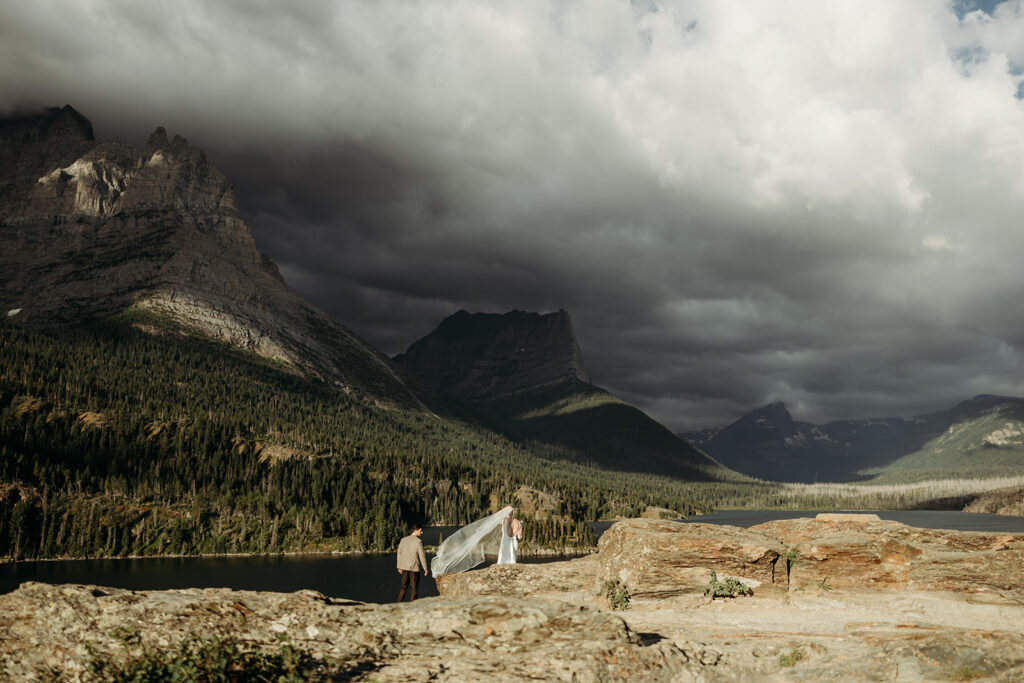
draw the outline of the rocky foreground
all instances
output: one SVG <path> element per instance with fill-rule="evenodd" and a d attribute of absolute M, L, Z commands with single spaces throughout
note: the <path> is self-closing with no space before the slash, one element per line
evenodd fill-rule
<path fill-rule="evenodd" d="M 90 680 L 105 674 L 97 662 L 126 662 L 145 652 L 171 651 L 191 639 L 229 636 L 250 649 L 288 646 L 305 654 L 307 669 L 332 678 L 390 681 L 451 680 L 677 681 L 816 680 L 875 681 L 1024 680 L 1024 535 L 922 530 L 860 514 L 773 522 L 749 529 L 642 519 L 619 522 L 603 535 L 597 555 L 552 564 L 499 566 L 439 578 L 442 596 L 402 605 L 372 605 L 332 599 L 309 591 L 287 594 L 218 589 L 134 592 L 88 586 L 28 584 L 0 599 L 0 672 L 15 680 L 64 676 L 71 680 Z M 753 590 L 753 595 L 714 599 L 703 594 L 713 570 L 722 582 L 732 577 Z M 608 586 L 625 586 L 630 608 L 615 611 L 605 594 Z"/>

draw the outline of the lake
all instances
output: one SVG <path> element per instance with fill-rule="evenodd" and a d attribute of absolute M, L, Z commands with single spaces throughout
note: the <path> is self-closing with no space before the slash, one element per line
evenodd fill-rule
<path fill-rule="evenodd" d="M 153 590 L 198 587 L 226 587 L 238 590 L 291 591 L 311 589 L 333 597 L 380 603 L 393 601 L 397 595 L 399 578 L 393 553 L 340 556 L 253 556 L 235 557 L 112 559 L 35 561 L 0 564 L 0 593 L 10 592 L 24 581 L 92 584 L 138 590 Z M 1024 518 L 945 511 L 873 511 L 881 517 L 918 527 L 1014 533 L 1024 533 Z M 749 527 L 771 520 L 815 516 L 819 511 L 724 510 L 682 521 Z M 433 527 L 425 530 L 423 538 L 426 545 L 436 544 L 440 535 L 449 536 L 457 527 Z M 420 596 L 425 597 L 438 595 L 433 577 L 423 577 L 420 583 Z M 613 522 L 599 522 L 592 525 L 598 536 Z M 565 558 L 523 558 L 522 562 L 547 562 Z"/>

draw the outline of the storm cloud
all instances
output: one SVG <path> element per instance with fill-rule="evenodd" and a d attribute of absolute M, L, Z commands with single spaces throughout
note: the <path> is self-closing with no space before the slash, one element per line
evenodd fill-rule
<path fill-rule="evenodd" d="M 678 430 L 720 424 L 769 401 L 784 400 L 799 420 L 915 414 L 944 407 L 978 393 L 1024 394 L 1024 3 L 865 0 L 857 2 L 700 0 L 672 2 L 336 2 L 329 0 L 141 3 L 136 0 L 41 0 L 0 5 L 0 111 L 70 103 L 91 119 L 99 137 L 121 137 L 139 146 L 158 124 L 202 147 L 235 184 L 238 203 L 262 250 L 276 260 L 292 288 L 388 353 L 398 353 L 454 311 L 569 310 L 593 380 Z"/>

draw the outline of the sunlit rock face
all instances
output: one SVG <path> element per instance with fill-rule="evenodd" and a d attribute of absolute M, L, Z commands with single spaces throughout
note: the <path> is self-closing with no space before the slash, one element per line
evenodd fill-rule
<path fill-rule="evenodd" d="M 753 527 L 749 531 L 772 535 L 793 552 L 790 582 L 793 589 L 811 589 L 825 586 L 853 590 L 901 590 L 951 591 L 960 593 L 1001 595 L 1016 602 L 1024 602 L 1024 535 L 987 532 L 972 532 L 916 528 L 895 522 L 874 520 L 856 521 L 830 521 L 826 519 L 796 519 L 775 521 Z"/>
<path fill-rule="evenodd" d="M 663 597 L 700 593 L 709 583 L 711 571 L 715 571 L 720 580 L 730 577 L 759 592 L 788 590 L 788 582 L 785 560 L 785 547 L 774 537 L 737 527 L 647 519 L 629 519 L 615 524 L 602 535 L 598 546 L 602 580 L 620 580 L 638 597 Z"/>
<path fill-rule="evenodd" d="M 158 128 L 141 151 L 119 141 L 95 141 L 89 121 L 71 107 L 0 121 L 0 310 L 19 312 L 9 318 L 19 324 L 42 325 L 65 324 L 133 309 L 158 322 L 144 327 L 155 332 L 178 326 L 282 362 L 287 367 L 351 389 L 353 393 L 413 405 L 421 403 L 388 358 L 297 296 L 283 282 L 275 264 L 258 251 L 251 232 L 238 215 L 230 183 L 200 150 Z"/>

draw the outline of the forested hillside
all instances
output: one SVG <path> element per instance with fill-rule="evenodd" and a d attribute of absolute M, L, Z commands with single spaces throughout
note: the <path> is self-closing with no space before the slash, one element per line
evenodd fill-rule
<path fill-rule="evenodd" d="M 413 521 L 441 524 L 461 524 L 488 513 L 493 498 L 504 503 L 521 484 L 544 490 L 560 499 L 559 518 L 538 523 L 539 539 L 584 544 L 591 540 L 583 522 L 618 515 L 636 515 L 649 504 L 689 513 L 743 493 L 747 484 L 695 484 L 654 476 L 609 472 L 569 462 L 557 447 L 517 443 L 471 421 L 373 404 L 349 396 L 344 389 L 301 376 L 273 362 L 220 343 L 178 333 L 147 334 L 136 328 L 140 321 L 126 317 L 81 326 L 40 331 L 0 323 L 0 557 L 174 554 L 391 548 Z"/>
<path fill-rule="evenodd" d="M 864 471 L 877 482 L 910 482 L 942 478 L 975 478 L 1020 475 L 1024 467 L 1024 399 L 983 395 L 961 403 L 948 413 L 948 427 L 940 434 L 924 443 L 918 448 L 883 466 Z"/>

